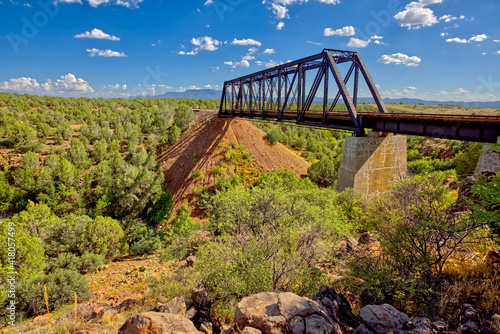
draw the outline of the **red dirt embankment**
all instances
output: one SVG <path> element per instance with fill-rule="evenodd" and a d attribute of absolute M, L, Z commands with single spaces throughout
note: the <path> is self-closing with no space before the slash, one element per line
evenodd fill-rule
<path fill-rule="evenodd" d="M 272 146 L 263 139 L 265 133 L 244 119 L 220 119 L 214 111 L 202 110 L 197 113 L 197 122 L 185 133 L 181 137 L 178 142 L 171 147 L 158 159 L 164 173 L 167 186 L 174 192 L 174 199 L 179 203 L 184 198 L 191 193 L 193 186 L 211 187 L 215 182 L 211 174 L 213 168 L 220 165 L 224 160 L 224 147 L 232 142 L 242 145 L 250 155 L 253 168 L 261 171 L 282 170 L 289 170 L 294 172 L 299 176 L 306 175 L 310 164 L 304 159 L 280 144 Z M 197 170 L 203 171 L 203 180 L 190 180 L 191 174 Z"/>

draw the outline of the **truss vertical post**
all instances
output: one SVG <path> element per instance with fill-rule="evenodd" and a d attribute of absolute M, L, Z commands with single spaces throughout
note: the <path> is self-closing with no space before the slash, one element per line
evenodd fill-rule
<path fill-rule="evenodd" d="M 356 108 L 357 108 L 358 89 L 359 73 L 359 69 L 357 65 L 356 64 L 355 71 L 354 83 L 353 94 L 353 103 Z"/>
<path fill-rule="evenodd" d="M 301 103 L 302 99 L 302 85 L 303 79 L 302 81 L 303 73 L 303 69 L 302 64 L 299 64 L 298 67 L 298 74 L 297 93 L 297 122 L 300 122 L 301 120 L 301 114 L 302 112 L 301 107 L 302 107 Z"/>
<path fill-rule="evenodd" d="M 278 122 L 279 121 L 281 120 L 281 89 L 282 91 L 281 85 L 282 81 L 281 76 L 281 70 L 282 69 L 278 70 L 278 83 L 277 102 L 277 110 L 276 110 Z"/>
<path fill-rule="evenodd" d="M 223 113 L 222 112 L 223 107 L 225 99 L 226 99 L 226 90 L 227 84 L 225 81 L 222 92 L 220 107 L 219 110 L 219 114 Z"/>
<path fill-rule="evenodd" d="M 264 119 L 266 115 L 266 94 L 267 96 L 266 89 L 266 84 L 267 78 L 266 74 L 264 74 L 262 80 L 262 119 Z"/>
<path fill-rule="evenodd" d="M 253 77 L 250 78 L 249 91 L 249 108 L 250 118 L 252 118 L 253 114 Z"/>
<path fill-rule="evenodd" d="M 234 99 L 235 91 L 234 83 L 235 82 L 231 83 L 231 114 L 234 115 L 235 107 L 235 103 Z"/>
<path fill-rule="evenodd" d="M 329 70 L 328 66 L 326 62 L 324 62 L 324 73 L 325 71 L 324 78 L 324 88 L 323 107 L 323 124 L 326 124 L 328 108 L 328 95 L 329 75 Z"/>

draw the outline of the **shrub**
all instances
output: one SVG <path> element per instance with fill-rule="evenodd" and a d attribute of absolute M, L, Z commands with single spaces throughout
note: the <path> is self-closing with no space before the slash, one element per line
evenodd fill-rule
<path fill-rule="evenodd" d="M 226 299 L 232 296 L 238 298 L 265 291 L 288 291 L 303 295 L 308 295 L 316 292 L 323 282 L 321 272 L 309 264 L 301 253 L 302 249 L 299 244 L 300 236 L 295 230 L 285 230 L 280 233 L 266 233 L 246 241 L 239 241 L 235 238 L 227 237 L 220 240 L 203 245 L 197 253 L 197 264 L 196 268 L 200 274 L 202 283 L 211 290 L 212 297 Z"/>
<path fill-rule="evenodd" d="M 411 314 L 424 311 L 426 297 L 431 291 L 419 288 L 417 281 L 418 277 L 413 273 L 402 273 L 397 271 L 392 263 L 388 258 L 371 254 L 352 259 L 348 262 L 349 272 L 357 281 L 362 280 L 364 284 L 354 283 L 355 288 L 360 295 L 362 305 L 375 304 L 382 304 L 386 303 L 392 305 L 406 313 Z"/>
<path fill-rule="evenodd" d="M 75 255 L 70 253 L 59 254 L 58 258 L 49 259 L 47 264 L 46 273 L 52 273 L 59 269 L 64 269 L 68 270 L 79 271 L 82 265 L 81 259 Z"/>
<path fill-rule="evenodd" d="M 472 210 L 472 214 L 471 218 L 478 224 L 488 224 L 494 237 L 500 240 L 500 173 L 498 173 L 494 176 L 489 177 L 487 176 L 482 176 L 475 185 L 472 186 L 471 191 L 473 195 L 469 203 Z"/>
<path fill-rule="evenodd" d="M 272 145 L 276 145 L 282 138 L 282 133 L 279 127 L 272 127 L 266 131 L 266 134 L 264 138 L 266 140 Z"/>
<path fill-rule="evenodd" d="M 160 223 L 161 221 L 170 219 L 172 212 L 174 202 L 172 198 L 172 194 L 165 192 L 163 192 L 152 208 L 148 209 L 148 211 L 145 218 L 149 225 L 154 226 Z"/>
<path fill-rule="evenodd" d="M 92 252 L 102 255 L 107 258 L 111 258 L 126 250 L 126 247 L 124 241 L 124 233 L 117 221 L 111 218 L 98 216 L 95 220 L 89 222 L 84 231 L 79 247 L 80 253 Z"/>
<path fill-rule="evenodd" d="M 420 176 L 408 179 L 390 189 L 386 195 L 376 202 L 370 215 L 380 233 L 380 241 L 382 245 L 398 265 L 401 271 L 408 271 L 434 269 L 440 273 L 447 260 L 461 245 L 464 239 L 475 226 L 470 220 L 452 213 L 448 209 L 456 198 L 443 183 L 443 178 L 436 174 L 424 177 Z"/>
<path fill-rule="evenodd" d="M 35 315 L 45 313 L 46 309 L 44 298 L 44 285 L 46 285 L 49 306 L 52 310 L 63 305 L 73 303 L 74 301 L 74 293 L 76 292 L 79 301 L 87 300 L 90 296 L 87 282 L 81 274 L 75 271 L 62 269 L 57 269 L 54 273 L 37 276 L 21 283 L 16 294 L 19 310 L 24 312 L 28 315 Z"/>
<path fill-rule="evenodd" d="M 323 187 L 327 187 L 335 185 L 337 180 L 338 174 L 340 167 L 341 159 L 340 155 L 335 158 L 333 158 L 326 156 L 322 157 L 318 162 L 312 164 L 308 169 L 308 175 L 313 182 Z"/>
<path fill-rule="evenodd" d="M 104 263 L 104 256 L 103 256 L 99 254 L 95 254 L 90 252 L 82 255 L 80 259 L 81 261 L 81 265 L 79 269 L 79 271 L 83 274 L 96 271 L 98 267 L 102 266 Z"/>

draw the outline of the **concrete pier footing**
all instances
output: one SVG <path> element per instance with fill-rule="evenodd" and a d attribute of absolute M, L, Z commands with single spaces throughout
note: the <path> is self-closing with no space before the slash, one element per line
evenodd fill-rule
<path fill-rule="evenodd" d="M 403 179 L 407 172 L 407 140 L 406 136 L 389 134 L 374 132 L 369 132 L 367 137 L 347 137 L 345 143 L 337 184 L 336 190 L 340 192 L 347 188 L 354 188 L 369 198 L 379 196 L 385 192 L 390 186 L 399 180 Z"/>
<path fill-rule="evenodd" d="M 483 148 L 481 157 L 480 157 L 477 165 L 475 171 L 476 174 L 480 174 L 483 171 L 500 172 L 500 153 L 492 151 L 492 145 L 484 145 Z M 500 144 L 500 137 L 498 137 L 497 143 Z"/>

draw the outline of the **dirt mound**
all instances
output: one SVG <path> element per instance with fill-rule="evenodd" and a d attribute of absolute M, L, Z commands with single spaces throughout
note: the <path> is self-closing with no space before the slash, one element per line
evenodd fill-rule
<path fill-rule="evenodd" d="M 177 203 L 183 204 L 185 199 L 192 193 L 193 188 L 198 187 L 209 188 L 215 184 L 214 167 L 225 167 L 225 154 L 226 146 L 231 144 L 244 147 L 246 152 L 250 153 L 251 168 L 260 172 L 275 170 L 291 170 L 299 176 L 307 175 L 307 170 L 310 165 L 306 160 L 280 144 L 272 146 L 263 139 L 265 133 L 244 119 L 219 119 L 216 112 L 201 109 L 198 113 L 197 122 L 182 136 L 176 144 L 171 147 L 158 159 L 164 173 L 167 186 L 174 192 L 174 198 Z M 228 172 L 231 172 L 231 166 L 227 166 Z"/>

